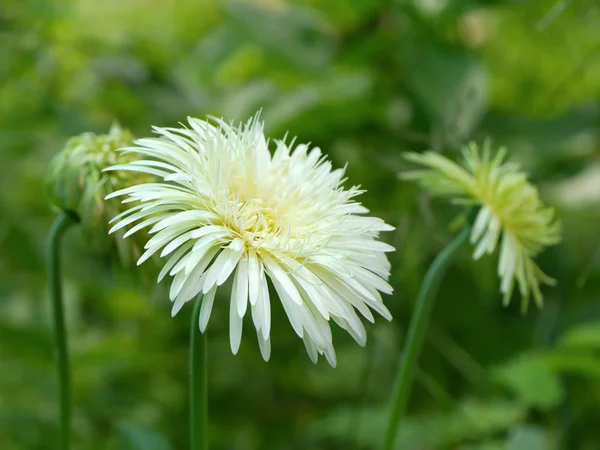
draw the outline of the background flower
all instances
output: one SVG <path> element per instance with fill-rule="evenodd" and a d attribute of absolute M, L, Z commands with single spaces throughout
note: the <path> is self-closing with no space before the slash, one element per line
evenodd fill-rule
<path fill-rule="evenodd" d="M 329 322 L 330 318 L 349 332 L 360 345 L 366 345 L 366 331 L 355 310 L 372 322 L 371 307 L 389 320 L 391 316 L 382 301 L 380 291 L 389 294 L 393 291 L 387 282 L 390 266 L 384 253 L 394 248 L 377 240 L 379 232 L 394 229 L 381 220 L 363 215 L 369 211 L 353 199 L 362 192 L 356 187 L 342 188 L 344 169 L 334 169 L 318 148 L 277 141 L 275 152 L 271 157 L 258 115 L 237 128 L 217 119 L 213 123 L 189 118 L 190 129 L 153 128 L 160 137 L 136 140 L 136 146 L 124 150 L 124 155 L 139 154 L 149 158 L 112 167 L 110 171 L 131 171 L 151 174 L 161 178 L 161 182 L 136 185 L 110 194 L 107 199 L 128 194 L 126 201 L 141 202 L 115 219 L 114 232 L 140 220 L 126 235 L 153 225 L 149 232 L 154 235 L 147 243 L 138 264 L 160 251 L 161 257 L 169 256 L 158 278 L 173 275 L 170 291 L 174 316 L 189 299 L 204 293 L 199 327 L 204 332 L 210 316 L 217 288 L 233 275 L 230 311 L 230 340 L 232 352 L 237 353 L 240 343 L 244 315 L 250 308 L 263 358 L 268 361 L 270 354 L 271 306 L 267 278 L 271 281 L 295 332 L 303 339 L 311 359 L 316 362 L 319 354 L 324 354 L 331 365 L 337 364 Z"/>
<path fill-rule="evenodd" d="M 481 155 L 476 143 L 471 143 L 462 151 L 464 162 L 462 167 L 436 152 L 408 153 L 405 158 L 415 163 L 430 168 L 403 174 L 403 178 L 416 181 L 432 195 L 449 198 L 453 203 L 479 206 L 470 239 L 475 246 L 473 258 L 478 259 L 485 254 L 492 254 L 500 243 L 498 273 L 501 279 L 500 289 L 504 296 L 504 303 L 509 304 L 516 280 L 522 297 L 522 310 L 527 309 L 531 293 L 538 306 L 543 305 L 539 283 L 554 284 L 554 280 L 546 275 L 536 264 L 533 259 L 546 247 L 557 243 L 560 239 L 560 224 L 554 218 L 554 211 L 542 204 L 535 186 L 528 182 L 526 176 L 515 163 L 504 162 L 506 152 L 503 148 L 492 154 L 490 142 L 486 141 Z"/>

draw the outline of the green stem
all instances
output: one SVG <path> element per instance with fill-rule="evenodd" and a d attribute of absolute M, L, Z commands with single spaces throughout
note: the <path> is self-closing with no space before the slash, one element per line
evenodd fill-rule
<path fill-rule="evenodd" d="M 199 321 L 202 299 L 198 298 L 195 305 L 191 325 L 190 369 L 190 446 L 191 450 L 208 450 L 208 416 L 207 399 L 208 395 L 207 382 L 207 342 L 206 333 L 201 333 L 199 329 Z"/>
<path fill-rule="evenodd" d="M 384 450 L 393 450 L 398 427 L 405 409 L 418 356 L 420 352 L 437 292 L 441 281 L 455 254 L 468 240 L 471 230 L 470 221 L 461 232 L 435 259 L 429 268 L 420 289 L 410 324 L 401 359 L 393 394 L 391 398 L 391 404 L 384 445 Z"/>
<path fill-rule="evenodd" d="M 69 441 L 71 414 L 70 381 L 69 361 L 62 294 L 60 254 L 61 241 L 65 232 L 74 221 L 65 213 L 61 212 L 54 221 L 49 233 L 48 262 L 49 286 L 53 312 L 53 327 L 56 350 L 57 364 L 59 381 L 60 425 L 60 436 L 59 449 L 64 450 L 69 450 Z"/>

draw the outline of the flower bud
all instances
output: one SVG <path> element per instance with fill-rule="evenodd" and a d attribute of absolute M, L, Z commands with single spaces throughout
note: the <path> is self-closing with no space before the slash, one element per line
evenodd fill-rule
<path fill-rule="evenodd" d="M 112 192 L 130 186 L 151 181 L 153 177 L 149 174 L 123 171 L 115 172 L 105 172 L 106 167 L 132 162 L 139 158 L 138 154 L 119 151 L 124 147 L 131 146 L 134 138 L 131 132 L 114 123 L 107 135 L 98 135 L 88 132 L 70 138 L 64 147 L 52 160 L 47 183 L 47 187 L 52 203 L 58 208 L 64 211 L 80 223 L 93 251 L 107 251 L 115 246 L 120 260 L 126 265 L 138 258 L 144 245 L 133 240 L 107 238 L 108 222 L 126 209 L 118 200 L 105 200 L 106 196 Z"/>

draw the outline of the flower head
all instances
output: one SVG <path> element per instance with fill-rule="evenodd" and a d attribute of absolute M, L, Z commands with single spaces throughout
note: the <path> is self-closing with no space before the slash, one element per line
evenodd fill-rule
<path fill-rule="evenodd" d="M 314 362 L 323 353 L 332 366 L 336 361 L 329 322 L 330 318 L 350 333 L 360 345 L 366 344 L 366 332 L 356 310 L 369 320 L 374 321 L 369 306 L 389 320 L 391 316 L 382 301 L 380 292 L 391 293 L 392 289 L 387 282 L 390 266 L 385 254 L 394 248 L 377 240 L 379 232 L 394 229 L 379 219 L 363 215 L 369 211 L 353 199 L 362 192 L 356 187 L 344 190 L 344 169 L 334 170 L 318 148 L 278 141 L 272 156 L 257 116 L 238 128 L 217 119 L 211 122 L 188 118 L 190 128 L 154 128 L 158 138 L 140 139 L 124 152 L 143 155 L 147 159 L 113 167 L 112 170 L 152 171 L 163 180 L 157 183 L 141 184 L 110 194 L 108 198 L 127 194 L 126 201 L 142 202 L 121 216 L 111 232 L 141 220 L 129 233 L 153 225 L 149 231 L 152 235 L 138 264 L 160 251 L 161 257 L 168 257 L 159 276 L 159 281 L 168 274 L 173 276 L 170 289 L 173 315 L 199 293 L 203 293 L 199 327 L 204 332 L 209 320 L 217 288 L 233 277 L 230 299 L 230 339 L 232 352 L 237 354 L 241 338 L 243 318 L 250 308 L 262 355 L 266 361 L 270 355 L 271 301 L 267 280 L 271 282 L 295 332 L 303 339 L 308 353 Z"/>
<path fill-rule="evenodd" d="M 554 218 L 554 211 L 542 204 L 535 186 L 528 182 L 526 176 L 515 163 L 505 162 L 506 151 L 502 149 L 492 156 L 490 142 L 486 141 L 482 154 L 474 142 L 463 150 L 463 167 L 436 152 L 410 153 L 405 156 L 408 160 L 428 168 L 407 173 L 402 177 L 416 181 L 432 195 L 449 198 L 456 204 L 481 206 L 474 221 L 470 240 L 475 246 L 473 257 L 478 259 L 485 254 L 491 254 L 500 245 L 498 272 L 501 279 L 501 291 L 504 295 L 504 303 L 509 304 L 516 280 L 522 297 L 522 309 L 526 311 L 531 294 L 539 307 L 542 303 L 540 283 L 553 284 L 554 280 L 542 272 L 533 259 L 546 247 L 557 243 L 560 239 L 560 225 Z"/>
<path fill-rule="evenodd" d="M 118 151 L 119 148 L 131 145 L 134 135 L 116 124 L 111 127 L 109 134 L 101 135 L 87 132 L 69 139 L 65 146 L 52 160 L 47 185 L 51 199 L 55 206 L 63 210 L 80 221 L 95 247 L 109 248 L 115 245 L 107 237 L 108 222 L 124 210 L 120 202 L 113 200 L 104 200 L 108 194 L 131 185 L 150 180 L 150 175 L 142 173 L 121 172 L 102 172 L 109 166 L 130 162 L 139 158 L 135 155 L 124 154 Z M 125 263 L 141 254 L 141 246 L 134 241 L 127 243 L 118 238 L 116 242 L 120 259 Z"/>

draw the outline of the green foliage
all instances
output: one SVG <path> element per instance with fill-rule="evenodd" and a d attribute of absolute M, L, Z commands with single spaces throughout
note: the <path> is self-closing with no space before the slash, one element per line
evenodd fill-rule
<path fill-rule="evenodd" d="M 154 430 L 131 423 L 124 422 L 117 425 L 117 436 L 113 444 L 114 450 L 171 450 L 172 448 L 163 436 L 159 434 Z"/>
<path fill-rule="evenodd" d="M 138 137 L 151 134 L 151 125 L 173 126 L 188 116 L 221 115 L 234 120 L 245 119 L 262 107 L 268 133 L 277 139 L 288 133 L 322 148 L 339 167 L 347 163 L 348 180 L 365 188 L 364 205 L 397 228 L 388 239 L 398 250 L 391 255 L 394 296 L 386 299 L 395 321 L 369 325 L 369 341 L 365 350 L 334 329 L 339 368 L 310 364 L 279 306 L 273 305 L 273 345 L 271 363 L 263 363 L 251 335 L 245 336 L 238 356 L 229 354 L 227 298 L 217 297 L 209 329 L 211 449 L 370 449 L 379 440 L 402 341 L 418 289 L 429 262 L 457 231 L 449 226 L 457 210 L 434 200 L 396 176 L 409 168 L 401 153 L 434 149 L 456 160 L 456 149 L 467 140 L 491 137 L 494 146 L 506 145 L 511 159 L 523 164 L 547 204 L 557 209 L 564 226 L 563 244 L 541 254 L 539 267 L 558 281 L 556 287 L 544 289 L 545 306 L 522 317 L 517 306 L 501 308 L 494 257 L 473 261 L 468 251 L 461 253 L 441 286 L 401 439 L 403 449 L 510 449 L 597 448 L 600 441 L 599 378 L 600 206 L 600 102 L 600 5 L 594 1 L 263 0 L 259 1 L 163 0 L 4 0 L 0 13 L 0 324 L 0 446 L 2 450 L 51 449 L 56 436 L 56 389 L 43 260 L 45 237 L 54 215 L 43 193 L 49 162 L 69 138 L 84 132 L 104 133 L 116 120 Z M 187 448 L 187 384 L 188 312 L 171 319 L 165 288 L 132 281 L 103 254 L 91 253 L 85 234 L 75 228 L 67 235 L 65 261 L 67 318 L 74 370 L 74 450 Z"/>
<path fill-rule="evenodd" d="M 551 444 L 551 441 L 545 432 L 537 427 L 527 426 L 517 426 L 511 429 L 507 445 L 507 450 L 550 450 L 556 447 Z"/>
<path fill-rule="evenodd" d="M 396 445 L 397 449 L 428 448 L 449 448 L 462 442 L 478 441 L 505 431 L 525 418 L 526 410 L 517 403 L 502 400 L 490 399 L 483 401 L 470 399 L 462 402 L 449 411 L 437 412 L 406 420 L 401 424 Z M 332 439 L 346 441 L 354 435 L 357 441 L 347 443 L 357 445 L 361 448 L 376 448 L 380 445 L 385 423 L 386 410 L 367 410 L 359 413 L 353 408 L 333 410 L 331 415 L 317 422 L 311 431 L 315 439 Z M 356 414 L 362 415 L 362 424 L 359 432 L 351 433 L 357 420 Z"/>
<path fill-rule="evenodd" d="M 575 350 L 583 348 L 598 349 L 600 348 L 600 322 L 595 322 L 591 323 L 585 323 L 578 326 L 571 330 L 567 330 L 563 335 L 560 342 L 561 345 L 569 349 Z"/>
<path fill-rule="evenodd" d="M 558 374 L 554 372 L 546 360 L 539 355 L 531 354 L 526 354 L 494 370 L 494 376 L 496 380 L 502 384 L 513 393 L 521 403 L 529 407 L 547 410 L 555 408 L 561 404 L 565 396 Z"/>

